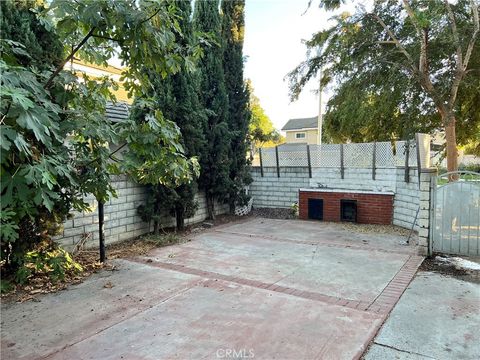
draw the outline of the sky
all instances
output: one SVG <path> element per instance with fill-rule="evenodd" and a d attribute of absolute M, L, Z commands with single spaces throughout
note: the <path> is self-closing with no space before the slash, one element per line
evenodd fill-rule
<path fill-rule="evenodd" d="M 318 8 L 318 1 L 313 1 L 311 7 L 307 10 L 308 0 L 246 0 L 244 54 L 247 58 L 245 65 L 245 77 L 252 80 L 255 95 L 259 98 L 261 104 L 278 130 L 291 118 L 317 116 L 319 107 L 318 94 L 313 93 L 318 89 L 318 78 L 306 85 L 298 101 L 290 103 L 288 92 L 288 81 L 283 78 L 306 58 L 306 47 L 301 41 L 310 39 L 313 34 L 333 24 L 327 20 L 334 15 Z M 325 104 L 329 94 L 328 90 L 323 93 L 321 104 Z"/>

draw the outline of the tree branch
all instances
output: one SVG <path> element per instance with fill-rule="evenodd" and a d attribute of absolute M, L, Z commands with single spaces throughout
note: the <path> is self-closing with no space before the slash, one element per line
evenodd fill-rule
<path fill-rule="evenodd" d="M 159 13 L 160 9 L 159 7 L 153 14 L 141 22 L 141 24 L 142 24 L 149 21 L 150 20 Z"/>
<path fill-rule="evenodd" d="M 455 46 L 456 46 L 457 59 L 456 60 L 457 64 L 457 68 L 461 68 L 463 61 L 462 50 L 458 32 L 454 15 L 449 2 L 447 1 L 449 0 L 444 0 L 445 5 L 450 22 L 450 25 L 452 29 L 452 32 Z"/>
<path fill-rule="evenodd" d="M 456 46 L 456 69 L 455 74 L 450 91 L 450 97 L 448 102 L 448 106 L 452 109 L 454 104 L 456 100 L 457 95 L 459 86 L 464 75 L 464 71 L 462 50 L 459 36 L 454 15 L 448 0 L 444 0 L 445 5 L 450 22 L 455 46 Z"/>
<path fill-rule="evenodd" d="M 476 41 L 476 39 L 478 35 L 480 27 L 479 21 L 478 6 L 475 1 L 476 0 L 471 0 L 471 4 L 473 16 L 474 27 L 474 31 L 469 42 L 466 53 L 464 58 L 463 69 L 466 70 Z"/>
<path fill-rule="evenodd" d="M 48 89 L 52 84 L 55 77 L 62 71 L 64 67 L 68 62 L 68 61 L 72 60 L 77 51 L 80 49 L 93 34 L 95 27 L 93 27 L 82 40 L 72 51 L 68 57 L 59 65 L 49 78 L 47 82 L 43 88 Z"/>
<path fill-rule="evenodd" d="M 118 39 L 104 36 L 96 34 L 92 34 L 92 37 L 97 38 L 108 40 L 116 42 L 123 43 L 124 40 L 122 39 Z"/>
<path fill-rule="evenodd" d="M 127 145 L 128 145 L 128 143 L 124 143 L 118 148 L 109 154 L 108 157 L 110 158 L 119 151 Z M 100 158 L 98 157 L 83 165 L 81 166 L 86 167 L 100 160 Z M 112 160 L 114 160 L 113 158 Z"/>
<path fill-rule="evenodd" d="M 423 28 L 419 25 L 415 14 L 408 1 L 407 0 L 403 0 L 403 5 L 407 13 L 407 14 L 415 28 L 420 41 L 420 50 L 419 65 L 418 67 L 420 74 L 428 76 L 427 49 L 428 33 L 427 29 Z"/>
<path fill-rule="evenodd" d="M 415 67 L 413 59 L 407 51 L 395 36 L 391 30 L 390 29 L 377 14 L 373 13 L 369 14 L 378 22 L 387 33 L 390 38 L 391 38 L 393 43 L 407 59 L 409 61 L 411 69 L 414 73 L 418 73 L 418 69 Z"/>

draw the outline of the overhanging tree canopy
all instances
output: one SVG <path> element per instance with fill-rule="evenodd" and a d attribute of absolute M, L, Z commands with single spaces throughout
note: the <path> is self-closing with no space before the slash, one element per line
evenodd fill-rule
<path fill-rule="evenodd" d="M 174 123 L 165 119 L 156 104 L 145 99 L 146 115 L 144 121 L 137 123 L 130 121 L 113 126 L 105 117 L 106 101 L 113 100 L 108 79 L 76 81 L 75 75 L 63 67 L 75 56 L 105 66 L 107 61 L 118 49 L 118 56 L 127 67 L 123 75 L 132 97 L 147 90 L 151 85 L 144 69 L 149 68 L 162 76 L 178 72 L 182 67 L 189 68 L 199 54 L 198 49 L 175 42 L 175 34 L 180 33 L 175 1 L 114 1 L 73 2 L 64 0 L 53 0 L 44 10 L 32 17 L 33 11 L 24 9 L 32 13 L 25 18 L 37 19 L 41 26 L 41 33 L 50 33 L 52 44 L 56 41 L 64 45 L 65 58 L 52 61 L 47 57 L 36 59 L 42 66 L 24 60 L 31 58 L 21 36 L 11 39 L 1 38 L 2 56 L 0 63 L 2 72 L 1 113 L 1 162 L 2 248 L 6 250 L 28 241 L 35 242 L 53 235 L 49 223 L 62 221 L 72 207 L 84 211 L 88 205 L 82 199 L 86 193 L 93 193 L 101 203 L 115 192 L 109 184 L 109 175 L 120 167 L 111 161 L 110 142 L 125 141 L 130 150 L 122 163 L 122 168 L 141 182 L 154 182 L 178 186 L 190 180 L 195 163 L 184 156 L 183 146 L 179 143 L 180 133 Z M 10 249 L 3 256 L 13 260 Z"/>
<path fill-rule="evenodd" d="M 308 50 L 317 52 L 289 74 L 291 95 L 295 99 L 308 80 L 315 76 L 321 67 L 325 67 L 322 83 L 336 82 L 336 95 L 330 100 L 325 120 L 327 129 L 337 138 L 348 137 L 372 140 L 378 137 L 406 136 L 418 130 L 427 131 L 440 127 L 445 130 L 447 143 L 447 166 L 450 171 L 457 169 L 457 132 L 461 137 L 461 142 L 467 142 L 478 135 L 478 106 L 472 100 L 478 97 L 479 78 L 478 74 L 479 32 L 478 2 L 472 0 L 459 0 L 454 4 L 439 0 L 410 2 L 406 0 L 401 1 L 375 1 L 371 11 L 361 9 L 352 15 L 343 13 L 335 17 L 336 25 L 313 36 L 307 43 Z M 327 9 L 337 8 L 344 1 L 335 0 L 319 2 Z"/>

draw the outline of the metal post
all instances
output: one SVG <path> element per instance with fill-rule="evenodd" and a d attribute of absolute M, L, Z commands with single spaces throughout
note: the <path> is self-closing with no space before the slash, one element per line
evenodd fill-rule
<path fill-rule="evenodd" d="M 373 144 L 373 148 L 372 165 L 372 179 L 375 180 L 376 178 L 376 142 L 374 142 Z"/>
<path fill-rule="evenodd" d="M 259 151 L 260 169 L 261 167 L 261 177 L 264 177 L 263 166 L 262 152 L 262 148 L 260 148 Z"/>
<path fill-rule="evenodd" d="M 340 144 L 340 163 L 341 179 L 344 179 L 344 144 Z"/>
<path fill-rule="evenodd" d="M 106 258 L 105 243 L 104 222 L 104 203 L 99 201 L 98 202 L 98 206 L 99 228 L 99 244 L 100 262 L 105 262 Z"/>
<path fill-rule="evenodd" d="M 422 167 L 420 153 L 419 133 L 417 133 L 415 134 L 416 146 L 417 164 L 417 165 L 418 185 L 420 190 L 421 174 Z"/>
<path fill-rule="evenodd" d="M 312 172 L 311 161 L 310 148 L 308 144 L 307 145 L 307 158 L 308 164 L 309 178 L 312 178 Z"/>
<path fill-rule="evenodd" d="M 406 147 L 405 152 L 405 169 L 404 180 L 407 184 L 408 183 L 410 182 L 409 173 L 409 158 L 410 144 L 410 140 L 407 140 L 405 144 Z"/>
<path fill-rule="evenodd" d="M 278 179 L 280 176 L 279 158 L 278 147 L 278 146 L 276 146 L 275 149 L 276 159 L 277 175 Z"/>

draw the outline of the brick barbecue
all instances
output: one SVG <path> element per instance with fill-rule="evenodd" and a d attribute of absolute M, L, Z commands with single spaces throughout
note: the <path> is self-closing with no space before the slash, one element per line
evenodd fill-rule
<path fill-rule="evenodd" d="M 318 214 L 320 213 L 321 220 L 338 222 L 341 221 L 341 204 L 342 200 L 353 200 L 356 204 L 356 222 L 366 224 L 385 224 L 387 225 L 392 223 L 394 194 L 387 192 L 356 191 L 335 189 L 299 189 L 299 214 L 300 218 L 305 220 L 315 218 L 319 219 Z M 309 199 L 324 200 L 313 202 L 314 206 L 323 206 L 323 208 L 317 210 L 315 216 L 309 213 Z"/>

